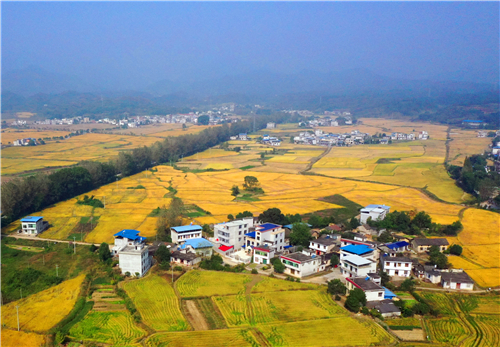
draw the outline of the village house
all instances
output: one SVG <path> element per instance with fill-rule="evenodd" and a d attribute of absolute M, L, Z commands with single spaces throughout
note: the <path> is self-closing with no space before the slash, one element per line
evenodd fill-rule
<path fill-rule="evenodd" d="M 240 133 L 238 136 L 239 140 L 244 140 L 244 141 L 248 140 L 247 134 L 245 133 Z"/>
<path fill-rule="evenodd" d="M 25 234 L 34 235 L 35 235 L 39 234 L 49 227 L 47 226 L 49 226 L 48 222 L 44 221 L 42 216 L 27 216 L 29 217 L 22 218 L 21 221 L 21 229 L 17 232 Z"/>
<path fill-rule="evenodd" d="M 395 276 L 410 277 L 412 268 L 412 259 L 405 257 L 401 257 L 381 256 L 380 262 L 384 271 L 390 276 Z"/>
<path fill-rule="evenodd" d="M 201 260 L 201 256 L 200 256 L 195 253 L 187 251 L 189 250 L 183 249 L 185 250 L 177 250 L 171 253 L 171 262 L 182 265 L 187 266 L 192 266 L 200 262 Z"/>
<path fill-rule="evenodd" d="M 266 245 L 267 246 L 260 246 L 254 247 L 253 251 L 253 262 L 258 264 L 262 264 L 266 265 L 271 263 L 271 259 L 274 258 L 275 254 L 275 250 Z"/>
<path fill-rule="evenodd" d="M 445 250 L 449 247 L 449 242 L 444 238 L 435 238 L 431 239 L 425 238 L 415 238 L 412 242 L 412 246 L 415 251 L 419 253 L 426 252 L 428 251 L 431 246 L 438 246 L 441 252 Z"/>
<path fill-rule="evenodd" d="M 183 226 L 171 227 L 171 236 L 172 242 L 177 243 L 181 243 L 189 239 L 200 238 L 202 237 L 202 227 L 198 225 L 185 225 L 187 226 Z"/>
<path fill-rule="evenodd" d="M 376 272 L 376 262 L 366 258 L 361 257 L 357 255 L 349 255 L 342 257 L 340 261 L 340 265 L 341 274 L 346 277 L 364 277 L 368 275 L 368 273 Z"/>
<path fill-rule="evenodd" d="M 380 313 L 382 317 L 386 318 L 393 317 L 397 317 L 401 316 L 401 312 L 399 308 L 395 305 L 393 301 L 389 299 L 384 299 L 386 300 L 369 302 L 368 301 L 367 306 L 370 309 L 375 309 Z"/>
<path fill-rule="evenodd" d="M 123 274 L 128 273 L 133 276 L 141 277 L 148 271 L 152 264 L 152 260 L 149 253 L 148 247 L 145 243 L 146 238 L 139 235 L 140 231 L 126 229 L 114 234 L 115 239 L 115 243 L 112 249 L 112 253 L 115 257 L 117 255 L 119 259 L 119 266 Z"/>
<path fill-rule="evenodd" d="M 196 254 L 202 257 L 210 257 L 213 253 L 213 244 L 205 238 L 196 238 L 194 239 L 188 239 L 180 246 L 180 250 L 186 250 L 187 252 L 191 252 Z"/>
<path fill-rule="evenodd" d="M 309 248 L 317 255 L 323 255 L 327 253 L 332 253 L 334 249 L 340 242 L 334 239 L 327 236 L 326 238 L 319 238 L 315 240 L 310 241 L 310 243 Z"/>
<path fill-rule="evenodd" d="M 230 222 L 215 224 L 214 227 L 214 236 L 216 239 L 215 241 L 220 243 L 219 249 L 223 252 L 228 252 L 232 248 L 233 250 L 229 252 L 234 252 L 234 250 L 239 250 L 245 243 L 245 234 L 252 230 L 254 226 L 254 219 L 251 217 L 239 220 L 235 220 Z"/>
<path fill-rule="evenodd" d="M 345 257 L 354 255 L 362 257 L 368 259 L 373 260 L 377 259 L 378 253 L 378 251 L 366 245 L 346 245 L 348 246 L 341 247 L 340 250 L 340 260 L 341 260 Z"/>
<path fill-rule="evenodd" d="M 425 265 L 424 268 L 424 278 L 431 282 L 431 283 L 436 284 L 440 283 L 441 279 L 441 273 L 435 266 Z"/>
<path fill-rule="evenodd" d="M 276 128 L 276 123 L 270 122 L 268 124 L 267 122 L 266 128 L 268 129 L 272 129 Z"/>
<path fill-rule="evenodd" d="M 445 271 L 441 272 L 441 283 L 442 287 L 447 289 L 466 290 L 473 290 L 474 285 L 474 281 L 470 277 L 465 271 L 455 270 Z"/>
<path fill-rule="evenodd" d="M 285 270 L 284 273 L 295 277 L 301 278 L 318 272 L 322 261 L 321 258 L 315 255 L 314 254 L 310 255 L 303 251 L 290 254 L 280 256 L 280 259 L 285 266 Z"/>
<path fill-rule="evenodd" d="M 374 301 L 379 301 L 384 300 L 384 296 L 385 290 L 382 286 L 379 285 L 374 282 L 368 277 L 360 277 L 346 278 L 346 285 L 348 290 L 352 290 L 356 288 L 360 289 L 364 292 L 366 296 L 367 302 Z"/>
<path fill-rule="evenodd" d="M 266 223 L 259 225 L 255 226 L 255 231 L 245 234 L 245 248 L 250 249 L 248 248 L 263 246 L 267 246 L 277 252 L 281 252 L 284 250 L 285 242 L 285 231 L 280 225 L 271 223 Z"/>
<path fill-rule="evenodd" d="M 382 205 L 371 204 L 360 210 L 360 223 L 365 224 L 367 223 L 369 217 L 370 219 L 374 221 L 379 221 L 384 219 L 386 215 L 386 214 L 390 212 L 390 206 Z"/>
<path fill-rule="evenodd" d="M 404 241 L 400 241 L 391 243 L 385 245 L 391 252 L 392 253 L 402 253 L 408 251 L 409 251 L 409 247 L 410 245 L 408 242 Z M 391 256 L 395 256 L 393 255 L 391 254 Z"/>

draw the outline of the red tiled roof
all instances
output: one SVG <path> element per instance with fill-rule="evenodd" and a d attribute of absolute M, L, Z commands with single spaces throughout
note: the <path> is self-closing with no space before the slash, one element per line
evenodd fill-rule
<path fill-rule="evenodd" d="M 271 249 L 267 248 L 254 247 L 254 250 L 258 250 L 266 252 L 270 252 L 270 250 Z"/>
<path fill-rule="evenodd" d="M 224 252 L 234 247 L 232 246 L 228 246 L 222 245 L 219 247 L 219 251 L 220 250 Z"/>

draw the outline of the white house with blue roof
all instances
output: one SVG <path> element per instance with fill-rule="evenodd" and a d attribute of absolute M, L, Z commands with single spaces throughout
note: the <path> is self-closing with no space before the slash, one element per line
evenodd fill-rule
<path fill-rule="evenodd" d="M 149 254 L 148 246 L 145 244 L 146 238 L 139 235 L 140 231 L 135 230 L 126 229 L 114 234 L 115 240 L 115 244 L 112 250 L 112 254 L 119 257 L 119 266 L 123 274 L 129 273 L 133 276 L 141 277 L 148 271 L 152 264 L 152 260 Z"/>
<path fill-rule="evenodd" d="M 22 227 L 21 228 L 20 232 L 25 234 L 36 235 L 40 233 L 44 230 L 45 230 L 48 225 L 48 223 L 43 221 L 43 217 L 41 216 L 29 216 L 22 219 L 21 220 Z"/>
<path fill-rule="evenodd" d="M 202 227 L 198 225 L 190 225 L 180 226 L 175 227 L 171 227 L 171 238 L 173 243 L 181 243 L 191 239 L 202 238 Z"/>
<path fill-rule="evenodd" d="M 340 250 L 340 260 L 341 260 L 345 257 L 349 256 L 354 255 L 364 258 L 375 260 L 377 254 L 375 253 L 375 249 L 372 248 L 366 245 L 346 245 L 348 246 L 341 247 Z"/>
<path fill-rule="evenodd" d="M 204 238 L 197 238 L 193 239 L 190 239 L 185 241 L 179 248 L 179 250 L 186 250 L 187 252 L 191 252 L 204 257 L 210 257 L 213 253 L 213 245 L 211 242 Z"/>
<path fill-rule="evenodd" d="M 360 210 L 360 223 L 365 224 L 367 223 L 369 217 L 370 219 L 374 221 L 379 221 L 384 219 L 386 215 L 390 212 L 390 206 L 373 204 L 370 204 Z"/>
<path fill-rule="evenodd" d="M 245 234 L 253 231 L 254 223 L 253 217 L 249 217 L 234 221 L 216 224 L 214 226 L 214 233 L 215 241 L 219 243 L 219 250 L 225 254 L 234 252 L 242 248 L 243 245 L 245 245 Z"/>

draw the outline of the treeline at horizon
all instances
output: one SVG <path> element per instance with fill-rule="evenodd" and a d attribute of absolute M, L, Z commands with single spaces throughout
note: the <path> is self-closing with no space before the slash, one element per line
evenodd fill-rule
<path fill-rule="evenodd" d="M 73 167 L 64 168 L 50 174 L 42 173 L 22 178 L 16 178 L 1 185 L 2 223 L 3 227 L 22 217 L 41 210 L 51 205 L 77 196 L 116 181 L 117 177 L 125 177 L 130 176 L 160 164 L 173 164 L 183 157 L 192 155 L 229 140 L 231 136 L 241 133 L 251 132 L 254 127 L 258 130 L 265 128 L 268 122 L 285 123 L 292 115 L 280 113 L 271 115 L 255 117 L 255 122 L 243 121 L 205 129 L 198 134 L 189 134 L 176 137 L 169 137 L 150 146 L 146 146 L 127 151 L 119 152 L 118 156 L 105 163 L 94 161 L 81 161 Z"/>

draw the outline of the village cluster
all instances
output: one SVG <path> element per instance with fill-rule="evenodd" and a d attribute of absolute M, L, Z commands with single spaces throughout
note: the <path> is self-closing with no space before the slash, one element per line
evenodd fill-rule
<path fill-rule="evenodd" d="M 372 138 L 370 134 L 361 132 L 358 130 L 352 130 L 351 132 L 341 133 L 325 133 L 322 129 L 317 129 L 312 132 L 302 132 L 297 136 L 294 137 L 294 144 L 304 144 L 324 146 L 349 146 L 363 144 Z M 412 141 L 417 139 L 422 140 L 426 140 L 430 137 L 427 131 L 422 131 L 417 134 L 411 133 L 405 134 L 407 133 L 394 132 L 388 136 L 384 136 L 379 140 L 381 144 L 388 144 L 392 141 Z"/>
<path fill-rule="evenodd" d="M 261 268 L 270 268 L 274 258 L 279 259 L 285 267 L 284 275 L 300 279 L 313 275 L 327 275 L 333 272 L 342 278 L 349 290 L 358 288 L 365 292 L 369 307 L 378 309 L 383 316 L 400 315 L 400 309 L 391 301 L 398 297 L 381 284 L 380 270 L 397 278 L 404 279 L 413 276 L 449 289 L 473 290 L 474 282 L 463 269 L 452 269 L 440 270 L 435 267 L 422 264 L 418 258 L 432 246 L 437 246 L 441 252 L 449 248 L 449 242 L 444 238 L 417 238 L 411 239 L 402 234 L 392 234 L 398 242 L 386 243 L 372 240 L 372 236 L 379 236 L 384 230 L 372 229 L 366 224 L 368 220 L 383 220 L 390 211 L 390 207 L 385 205 L 369 205 L 360 210 L 359 220 L 361 224 L 353 235 L 353 239 L 342 237 L 342 226 L 334 224 L 327 225 L 325 234 L 318 229 L 311 229 L 312 240 L 307 248 L 290 245 L 290 234 L 294 225 L 281 225 L 270 223 L 260 223 L 257 217 L 249 217 L 213 225 L 214 237 L 203 238 L 203 227 L 194 224 L 171 227 L 171 243 L 157 242 L 149 246 L 138 230 L 123 230 L 114 234 L 114 244 L 110 250 L 111 254 L 118 259 L 120 268 L 123 274 L 141 277 L 152 267 L 154 254 L 160 245 L 165 245 L 171 250 L 171 262 L 187 267 L 192 267 L 215 254 L 220 254 L 227 263 L 259 264 Z M 31 216 L 22 219 L 20 233 L 36 236 L 44 230 L 48 224 L 42 217 Z M 334 256 L 335 263 L 330 262 Z"/>

